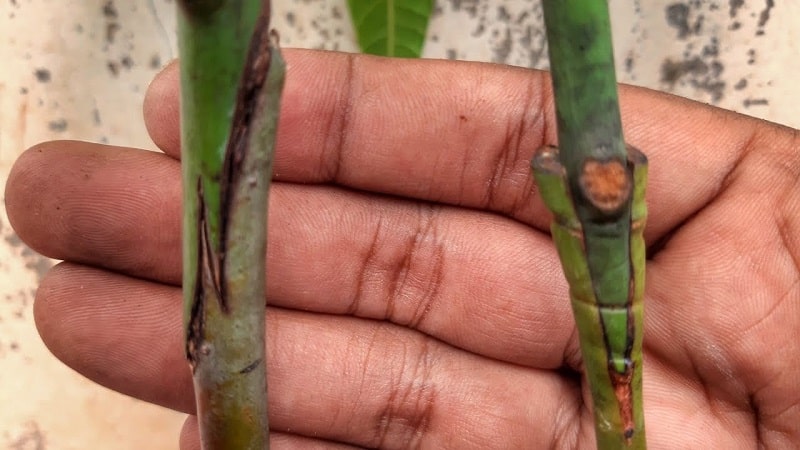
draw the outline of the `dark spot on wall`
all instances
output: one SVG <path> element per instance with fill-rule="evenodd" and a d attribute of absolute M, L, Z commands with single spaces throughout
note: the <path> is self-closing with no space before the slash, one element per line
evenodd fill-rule
<path fill-rule="evenodd" d="M 759 16 L 758 25 L 760 27 L 764 27 L 767 23 L 769 21 L 771 9 L 774 8 L 774 0 L 766 0 L 766 4 L 764 9 L 760 12 Z"/>
<path fill-rule="evenodd" d="M 742 90 L 746 88 L 748 84 L 747 80 L 744 78 L 741 79 L 732 87 L 736 90 Z"/>
<path fill-rule="evenodd" d="M 118 18 L 118 12 L 113 2 L 114 1 L 107 1 L 102 8 L 102 12 L 105 17 L 110 20 Z"/>
<path fill-rule="evenodd" d="M 450 0 L 454 10 L 457 11 L 461 11 L 462 9 L 467 12 L 470 16 L 474 18 L 477 14 L 478 5 L 482 0 Z"/>
<path fill-rule="evenodd" d="M 688 21 L 689 15 L 689 9 L 688 5 L 681 3 L 675 3 L 667 6 L 666 11 L 667 24 L 678 30 L 678 38 L 685 38 L 690 34 L 690 29 Z"/>
<path fill-rule="evenodd" d="M 34 71 L 35 78 L 36 76 L 37 81 L 44 83 L 50 82 L 51 78 L 51 74 L 49 70 L 45 68 L 39 68 Z"/>
<path fill-rule="evenodd" d="M 113 77 L 117 77 L 119 73 L 119 66 L 117 62 L 113 61 L 108 61 L 107 64 L 107 68 L 109 72 Z"/>
<path fill-rule="evenodd" d="M 694 23 L 692 28 L 692 32 L 697 35 L 699 35 L 702 31 L 702 26 L 704 22 L 705 16 L 703 15 L 699 15 Z"/>
<path fill-rule="evenodd" d="M 709 69 L 708 65 L 699 57 L 695 57 L 691 59 L 680 61 L 674 61 L 670 59 L 664 60 L 661 67 L 661 81 L 670 84 L 674 84 L 681 78 L 688 74 L 701 75 L 708 73 Z"/>
<path fill-rule="evenodd" d="M 518 40 L 519 44 L 523 46 L 523 47 L 530 48 L 532 41 L 533 34 L 532 33 L 532 27 L 528 25 L 525 29 L 523 36 Z"/>
<path fill-rule="evenodd" d="M 36 274 L 39 284 L 49 270 L 52 268 L 53 264 L 50 260 L 34 252 L 26 247 L 23 251 L 22 254 L 25 259 L 25 268 Z"/>
<path fill-rule="evenodd" d="M 702 57 L 711 57 L 716 58 L 719 54 L 719 43 L 717 37 L 711 37 L 709 44 L 705 45 L 702 50 Z"/>
<path fill-rule="evenodd" d="M 743 105 L 745 108 L 749 108 L 751 106 L 765 106 L 769 104 L 768 99 L 764 98 L 748 98 L 743 101 Z"/>
<path fill-rule="evenodd" d="M 68 127 L 68 122 L 63 118 L 58 119 L 54 120 L 48 122 L 48 129 L 55 132 L 61 132 L 65 131 Z"/>
<path fill-rule="evenodd" d="M 764 35 L 764 28 L 770 18 L 770 14 L 771 10 L 774 6 L 774 0 L 766 0 L 765 8 L 760 12 L 758 21 L 757 25 L 758 29 L 756 33 L 758 35 Z"/>
<path fill-rule="evenodd" d="M 503 22 L 509 22 L 509 21 L 511 17 L 508 11 L 505 7 L 505 6 L 500 5 L 497 9 L 497 20 Z"/>
<path fill-rule="evenodd" d="M 731 18 L 735 18 L 740 8 L 744 7 L 744 0 L 729 0 L 729 14 Z"/>
<path fill-rule="evenodd" d="M 690 6 L 698 7 L 692 2 L 688 3 L 675 3 L 671 4 L 666 7 L 666 16 L 667 24 L 677 30 L 679 39 L 685 39 L 691 35 L 698 35 L 702 32 L 702 28 L 704 21 L 704 15 L 701 14 L 692 20 Z"/>
<path fill-rule="evenodd" d="M 446 51 L 446 58 L 450 60 L 453 60 L 457 59 L 457 54 L 456 50 L 452 48 L 448 48 Z"/>
<path fill-rule="evenodd" d="M 287 12 L 285 16 L 286 20 L 290 27 L 293 27 L 295 24 L 295 15 L 294 13 L 290 11 L 291 12 Z"/>
<path fill-rule="evenodd" d="M 710 94 L 712 103 L 718 103 L 723 97 L 726 84 L 720 77 L 725 68 L 720 62 L 715 60 L 707 63 L 699 55 L 688 59 L 677 61 L 669 59 L 664 60 L 661 67 L 661 81 L 669 85 L 669 89 L 674 89 L 675 85 L 680 82 L 685 83 L 697 89 Z"/>
<path fill-rule="evenodd" d="M 493 56 L 492 61 L 498 63 L 506 63 L 511 52 L 513 41 L 512 41 L 510 29 L 506 28 L 504 37 L 497 45 L 493 47 Z"/>
<path fill-rule="evenodd" d="M 108 43 L 114 43 L 115 39 L 117 33 L 121 28 L 119 24 L 115 22 L 110 22 L 106 24 L 105 33 L 105 41 Z"/>
<path fill-rule="evenodd" d="M 96 106 L 95 108 L 92 109 L 92 115 L 93 121 L 96 126 L 101 126 L 102 122 L 99 110 Z"/>
<path fill-rule="evenodd" d="M 159 54 L 157 53 L 156 53 L 151 56 L 148 65 L 150 68 L 155 70 L 160 68 L 161 66 L 161 59 Z"/>
<path fill-rule="evenodd" d="M 125 55 L 121 58 L 120 63 L 124 68 L 129 70 L 133 67 L 134 63 L 132 59 L 129 55 Z"/>

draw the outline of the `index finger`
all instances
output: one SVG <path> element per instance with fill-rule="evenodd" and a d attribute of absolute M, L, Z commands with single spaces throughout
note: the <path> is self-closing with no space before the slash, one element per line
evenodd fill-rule
<path fill-rule="evenodd" d="M 283 100 L 275 161 L 275 179 L 301 183 L 333 183 L 351 188 L 494 211 L 543 229 L 550 219 L 536 193 L 529 170 L 529 158 L 539 146 L 557 141 L 549 78 L 545 72 L 491 64 L 430 60 L 389 59 L 361 55 L 301 50 L 285 50 L 289 70 Z M 646 237 L 652 243 L 710 201 L 719 191 L 743 154 L 758 144 L 759 121 L 652 91 L 622 86 L 620 95 L 627 142 L 643 150 L 652 161 L 648 197 L 651 208 Z M 168 154 L 178 155 L 178 67 L 172 64 L 152 83 L 145 106 L 145 119 L 154 141 Z"/>

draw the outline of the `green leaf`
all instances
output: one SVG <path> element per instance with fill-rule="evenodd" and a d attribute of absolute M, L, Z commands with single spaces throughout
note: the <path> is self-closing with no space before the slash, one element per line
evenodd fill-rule
<path fill-rule="evenodd" d="M 376 55 L 404 57 L 419 57 L 424 43 L 428 23 L 433 7 L 433 0 L 348 0 L 349 9 L 355 28 L 359 44 L 363 52 Z"/>

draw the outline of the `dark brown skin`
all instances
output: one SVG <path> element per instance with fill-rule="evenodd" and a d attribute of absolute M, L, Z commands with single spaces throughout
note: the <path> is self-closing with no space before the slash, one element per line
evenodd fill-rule
<path fill-rule="evenodd" d="M 286 51 L 289 68 L 271 198 L 268 265 L 268 363 L 273 448 L 377 447 L 382 448 L 593 448 L 594 441 L 587 387 L 581 383 L 577 338 L 557 257 L 546 231 L 550 220 L 534 189 L 529 170 L 529 157 L 542 143 L 555 143 L 550 86 L 542 73 L 500 66 L 440 61 L 397 60 L 304 51 Z M 647 274 L 644 389 L 648 444 L 653 448 L 784 449 L 800 446 L 800 141 L 797 131 L 643 89 L 622 88 L 623 120 L 630 143 L 646 151 L 650 160 L 648 242 L 651 248 Z M 9 216 L 20 237 L 42 254 L 66 260 L 47 275 L 36 297 L 35 318 L 41 335 L 54 354 L 82 374 L 117 391 L 191 414 L 194 409 L 190 373 L 182 351 L 180 291 L 180 192 L 176 65 L 171 65 L 152 83 L 144 109 L 150 135 L 165 154 L 79 142 L 46 142 L 27 151 L 14 166 L 5 194 Z M 198 448 L 196 421 L 190 416 L 181 436 L 182 449 Z"/>

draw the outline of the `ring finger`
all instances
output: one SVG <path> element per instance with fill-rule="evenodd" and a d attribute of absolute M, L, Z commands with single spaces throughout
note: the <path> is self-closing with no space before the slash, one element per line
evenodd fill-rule
<path fill-rule="evenodd" d="M 269 308 L 268 315 L 268 359 L 270 418 L 273 429 L 367 447 L 406 448 L 422 444 L 435 448 L 488 448 L 507 439 L 515 439 L 507 447 L 539 448 L 550 446 L 554 438 L 581 423 L 580 387 L 553 372 L 530 369 L 478 356 L 442 343 L 423 334 L 387 322 Z M 115 390 L 189 413 L 193 411 L 190 373 L 181 351 L 180 289 L 68 263 L 60 265 L 45 280 L 36 301 L 36 322 L 45 341 L 59 358 L 88 377 Z"/>

